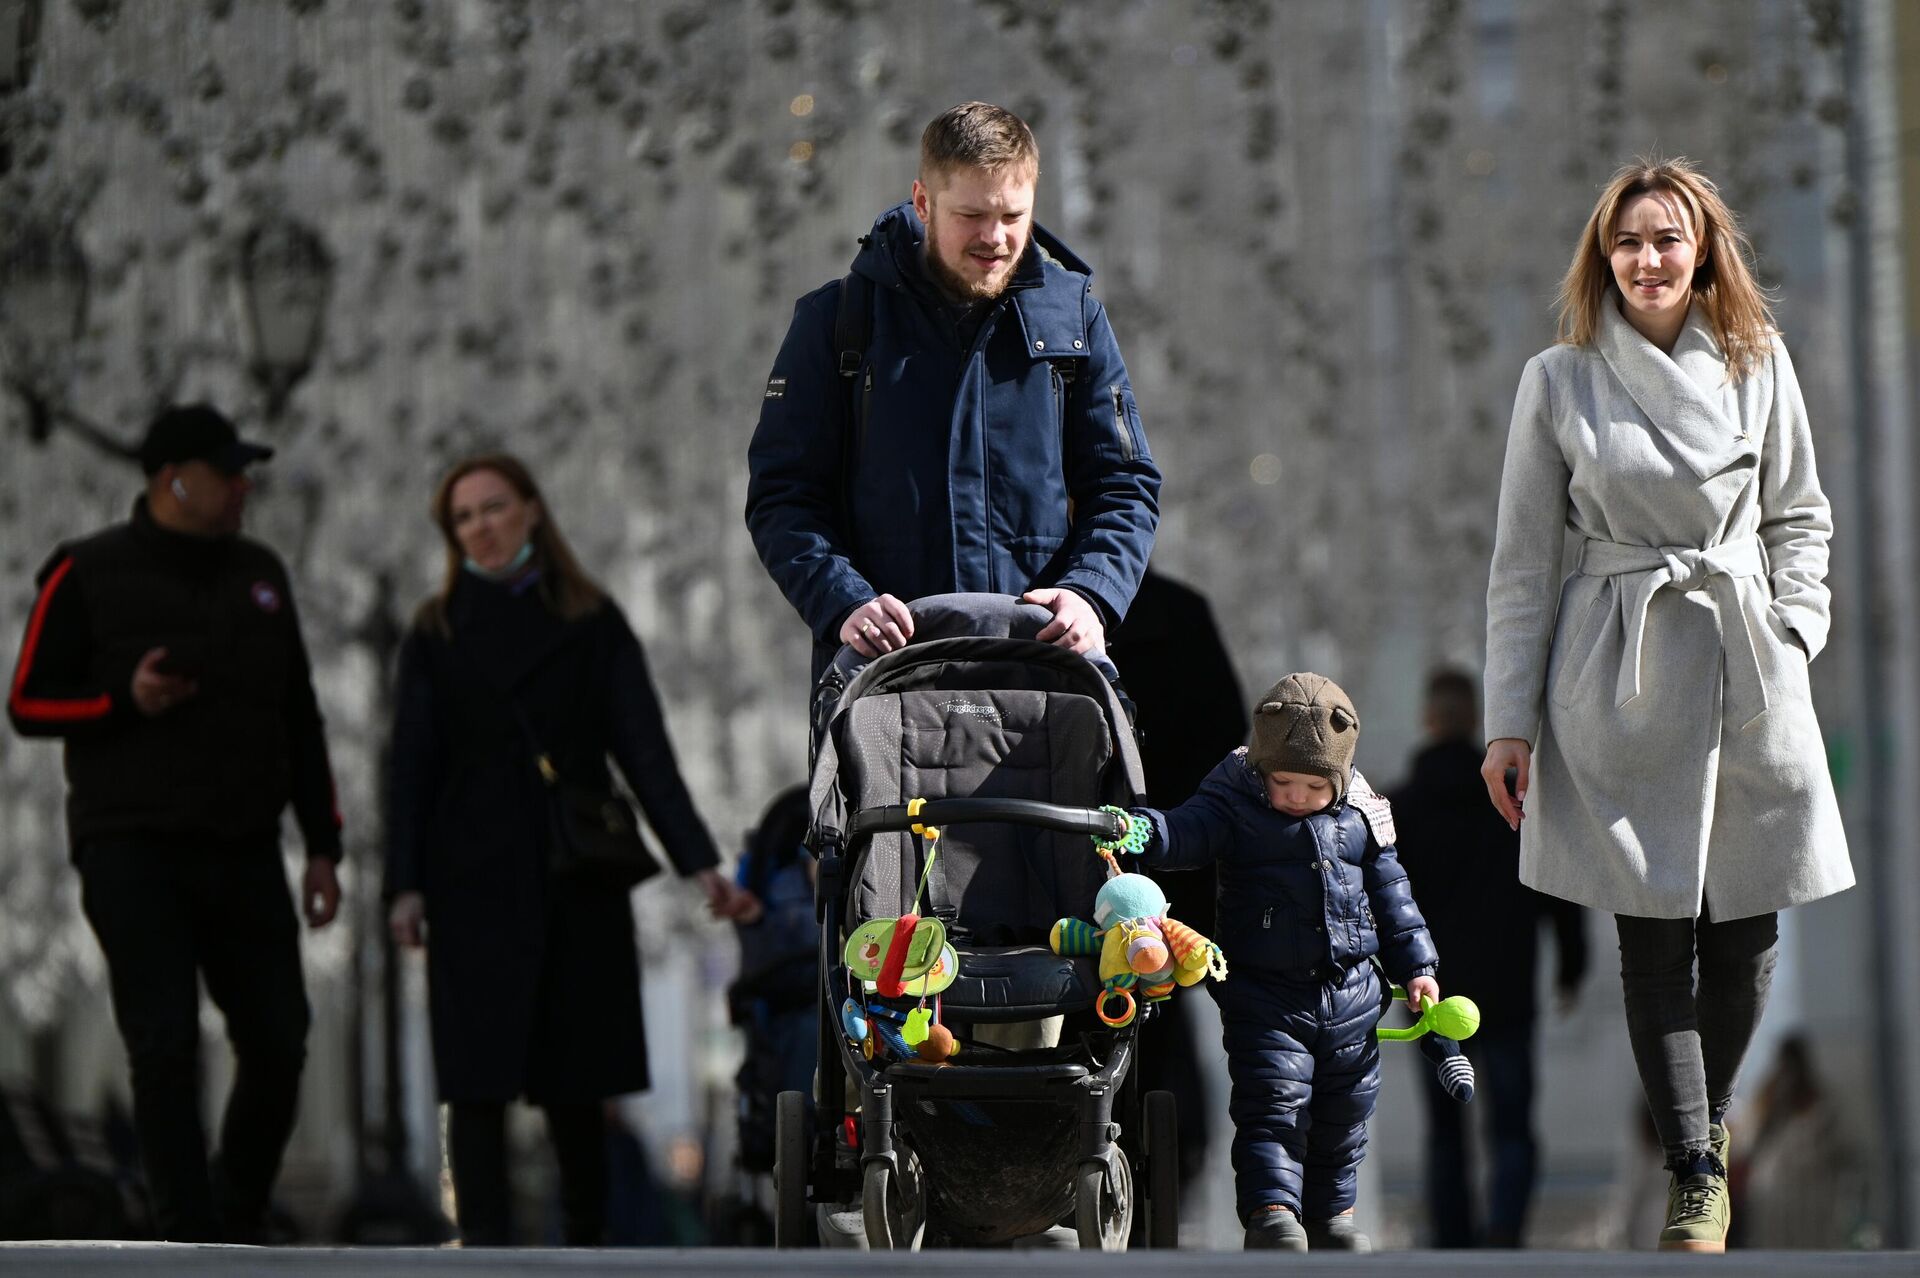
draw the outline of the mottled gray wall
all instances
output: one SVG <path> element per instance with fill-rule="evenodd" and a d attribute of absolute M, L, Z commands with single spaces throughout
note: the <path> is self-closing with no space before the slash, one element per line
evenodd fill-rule
<path fill-rule="evenodd" d="M 919 127 L 938 109 L 972 96 L 1002 101 L 1031 118 L 1043 146 L 1040 218 L 1095 264 L 1167 480 L 1159 566 L 1208 590 L 1249 685 L 1302 666 L 1339 675 L 1370 724 L 1361 760 L 1381 780 L 1395 774 L 1413 737 L 1420 672 L 1438 657 L 1478 664 L 1487 558 L 1508 407 L 1520 365 L 1552 337 L 1549 299 L 1597 187 L 1619 160 L 1652 149 L 1701 159 L 1747 216 L 1803 376 L 1830 476 L 1850 464 L 1842 361 L 1844 185 L 1837 4 L 1760 0 L 1036 2 L 433 0 L 45 0 L 32 79 L 0 100 L 11 146 L 0 225 L 71 224 L 92 267 L 90 310 L 63 389 L 72 410 L 128 438 L 164 398 L 213 397 L 278 445 L 251 526 L 290 558 L 315 658 L 355 854 L 371 860 L 381 644 L 437 571 L 424 505 L 436 471 L 462 451 L 503 443 L 533 459 L 574 542 L 628 608 L 655 664 L 681 757 L 702 807 L 727 843 L 801 766 L 805 634 L 758 567 L 741 524 L 744 443 L 793 297 L 844 271 L 857 233 L 909 188 Z M 57 752 L 4 736 L 0 749 L 0 996 L 35 1023 L 99 980 L 74 905 L 62 858 Z M 0 411 L 0 636 L 21 633 L 35 567 L 54 544 L 122 515 L 135 480 L 65 428 L 38 444 L 12 399 Z M 282 211 L 317 229 L 337 262 L 320 362 L 275 421 L 247 376 L 234 261 L 248 227 Z M 1824 664 L 1823 706 L 1844 756 L 1850 722 L 1842 658 Z M 339 935 L 317 950 L 322 970 L 341 971 L 347 946 Z M 1844 514 L 1835 580 L 1849 572 Z"/>

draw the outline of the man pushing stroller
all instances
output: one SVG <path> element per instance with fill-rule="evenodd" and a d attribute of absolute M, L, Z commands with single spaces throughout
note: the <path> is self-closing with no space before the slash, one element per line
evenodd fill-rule
<path fill-rule="evenodd" d="M 1234 963 L 1232 979 L 1214 986 L 1229 1063 L 1237 1205 L 1249 1248 L 1370 1250 L 1353 1221 L 1357 1173 L 1379 1087 L 1379 1050 L 1374 1031 L 1387 1003 L 1375 955 L 1418 1014 L 1422 999 L 1439 1000 L 1436 951 L 1397 858 L 1390 806 L 1352 772 L 1359 720 L 1349 697 L 1331 679 L 1296 673 L 1273 685 L 1255 707 L 1251 744 L 1226 756 L 1188 801 L 1171 810 L 1137 809 L 1153 827 L 1144 855 L 1149 868 L 1184 869 L 1219 863 L 1217 940 Z"/>

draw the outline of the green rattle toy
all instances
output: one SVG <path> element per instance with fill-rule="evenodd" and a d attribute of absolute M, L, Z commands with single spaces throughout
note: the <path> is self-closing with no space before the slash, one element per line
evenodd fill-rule
<path fill-rule="evenodd" d="M 1461 995 L 1453 995 L 1437 1002 L 1429 998 L 1422 998 L 1423 1013 L 1412 1026 L 1401 1028 L 1380 1027 L 1376 1029 L 1377 1038 L 1384 1041 L 1413 1041 L 1432 1031 L 1445 1038 L 1459 1041 L 1471 1037 L 1480 1027 L 1481 1015 L 1477 1006 L 1471 999 Z M 1391 991 L 1394 1000 L 1404 1002 L 1407 993 L 1402 987 L 1392 986 Z"/>
<path fill-rule="evenodd" d="M 1429 998 L 1422 998 L 1423 1013 L 1412 1026 L 1402 1029 L 1376 1027 L 1377 1039 L 1388 1041 L 1419 1041 L 1419 1049 L 1433 1067 L 1442 1090 L 1456 1102 L 1467 1103 L 1474 1097 L 1476 1082 L 1473 1068 L 1458 1042 L 1470 1037 L 1480 1028 L 1481 1016 L 1477 1005 L 1466 996 L 1454 995 L 1437 1002 Z M 1391 990 L 1394 999 L 1404 1001 L 1407 991 L 1395 985 Z"/>

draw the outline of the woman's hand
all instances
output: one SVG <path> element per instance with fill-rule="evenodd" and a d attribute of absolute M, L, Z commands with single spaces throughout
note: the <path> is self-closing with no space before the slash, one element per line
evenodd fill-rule
<path fill-rule="evenodd" d="M 1489 743 L 1481 771 L 1492 804 L 1513 830 L 1517 831 L 1524 817 L 1524 800 L 1528 790 L 1530 775 L 1531 747 L 1527 740 L 1516 738 L 1500 738 Z M 1517 777 L 1513 793 L 1508 792 L 1506 778 L 1509 769 L 1516 770 Z"/>
<path fill-rule="evenodd" d="M 735 884 L 716 869 L 708 868 L 698 872 L 696 879 L 706 896 L 710 913 L 716 918 L 747 924 L 758 921 L 764 911 L 761 903 L 753 893 Z"/>
<path fill-rule="evenodd" d="M 1424 1001 L 1440 1002 L 1440 990 L 1436 980 L 1431 976 L 1418 976 L 1409 981 L 1406 987 L 1406 1002 L 1409 1009 L 1417 1018 L 1425 1012 Z"/>
<path fill-rule="evenodd" d="M 406 891 L 396 895 L 389 908 L 388 924 L 395 943 L 405 948 L 420 948 L 424 943 L 424 897 L 419 891 Z"/>

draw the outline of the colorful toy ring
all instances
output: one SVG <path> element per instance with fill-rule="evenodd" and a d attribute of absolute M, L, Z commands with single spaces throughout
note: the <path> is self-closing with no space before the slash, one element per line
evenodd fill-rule
<path fill-rule="evenodd" d="M 1098 1018 L 1109 1027 L 1118 1028 L 1130 1023 L 1136 1014 L 1137 1008 L 1134 996 L 1130 989 L 1122 987 L 1107 989 L 1096 1002 L 1095 1012 Z M 1109 1016 L 1107 1009 L 1108 1002 L 1116 997 L 1123 1002 L 1123 1012 L 1117 1015 Z"/>

